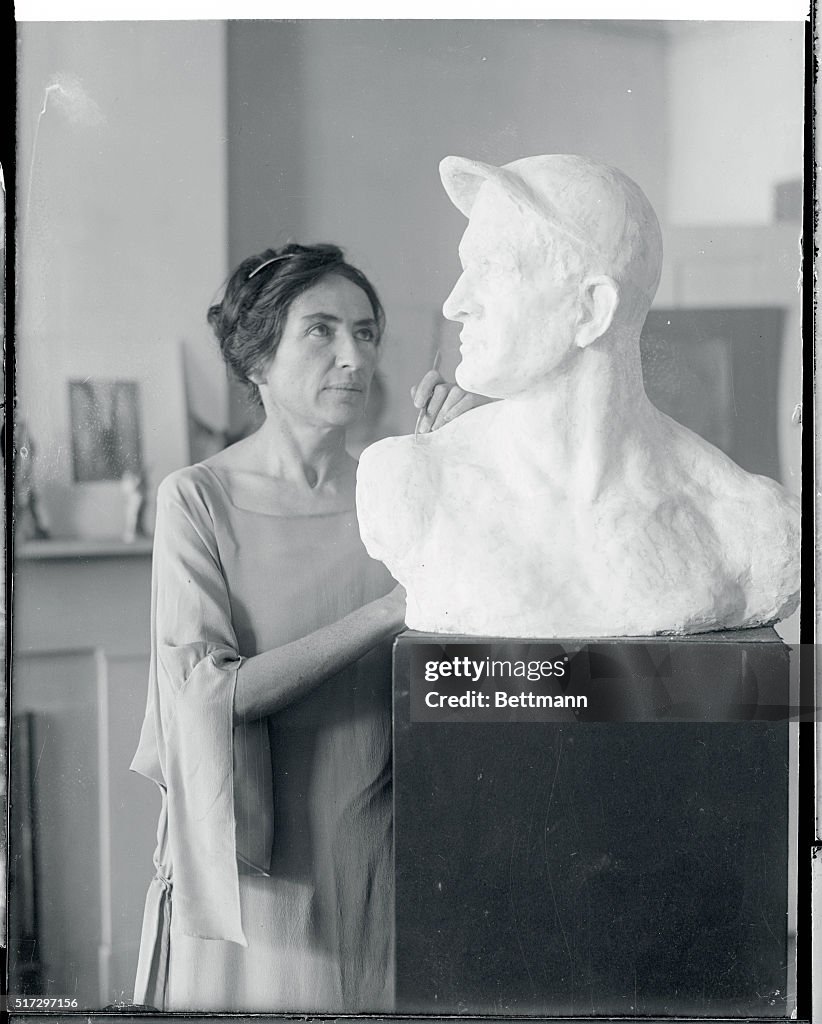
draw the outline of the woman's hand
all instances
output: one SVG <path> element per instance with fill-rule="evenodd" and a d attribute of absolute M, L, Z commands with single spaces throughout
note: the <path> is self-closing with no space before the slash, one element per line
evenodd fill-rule
<path fill-rule="evenodd" d="M 406 603 L 406 593 L 405 589 L 402 585 L 398 584 L 391 591 L 381 599 L 386 614 L 392 626 L 392 631 L 399 632 L 405 629 Z"/>
<path fill-rule="evenodd" d="M 430 432 L 437 429 L 471 409 L 488 403 L 493 399 L 467 392 L 454 383 L 448 382 L 435 370 L 429 370 L 416 387 L 411 388 L 411 396 L 415 407 L 420 410 L 425 410 L 418 427 L 420 433 Z"/>

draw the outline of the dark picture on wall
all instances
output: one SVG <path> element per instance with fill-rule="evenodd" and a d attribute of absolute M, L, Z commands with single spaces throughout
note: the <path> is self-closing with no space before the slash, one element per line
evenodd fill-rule
<path fill-rule="evenodd" d="M 746 471 L 780 479 L 777 421 L 778 386 L 785 313 L 781 308 L 750 307 L 707 309 L 654 309 L 648 315 L 641 338 L 642 365 L 645 388 L 650 399 L 659 409 L 725 452 Z"/>
<path fill-rule="evenodd" d="M 74 481 L 79 483 L 106 480 L 118 480 L 127 472 L 140 473 L 142 465 L 139 396 L 139 385 L 133 381 L 87 380 L 69 381 L 73 472 Z"/>

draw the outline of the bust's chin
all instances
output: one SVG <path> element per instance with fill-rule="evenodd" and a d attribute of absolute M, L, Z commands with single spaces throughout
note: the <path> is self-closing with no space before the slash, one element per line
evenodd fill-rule
<path fill-rule="evenodd" d="M 466 373 L 464 361 L 461 361 L 456 368 L 455 373 L 455 380 L 459 387 L 467 391 L 473 390 L 471 384 L 470 372 Z"/>
<path fill-rule="evenodd" d="M 487 375 L 472 369 L 470 361 L 467 366 L 464 359 L 457 367 L 455 373 L 455 381 L 464 391 L 483 396 L 496 399 L 504 397 L 494 386 L 493 382 Z"/>

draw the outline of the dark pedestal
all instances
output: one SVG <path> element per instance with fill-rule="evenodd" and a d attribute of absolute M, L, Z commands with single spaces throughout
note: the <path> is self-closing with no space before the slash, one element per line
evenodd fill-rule
<path fill-rule="evenodd" d="M 788 724 L 761 705 L 787 704 L 788 652 L 771 630 L 696 638 L 527 644 L 406 633 L 395 644 L 394 774 L 396 870 L 396 980 L 397 1012 L 451 1014 L 778 1016 L 786 1015 L 788 876 Z M 426 707 L 425 693 L 449 695 L 537 692 L 561 694 L 564 690 L 600 697 L 586 709 Z M 565 662 L 564 675 L 534 682 L 512 676 L 479 682 L 453 676 L 425 681 L 425 665 L 465 657 L 476 661 Z"/>

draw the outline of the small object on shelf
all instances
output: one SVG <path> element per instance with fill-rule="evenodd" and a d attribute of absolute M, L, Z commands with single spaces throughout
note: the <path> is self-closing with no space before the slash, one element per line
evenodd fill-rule
<path fill-rule="evenodd" d="M 14 453 L 15 483 L 15 497 L 14 501 L 15 517 L 14 527 L 17 538 L 21 540 L 44 539 L 48 538 L 49 534 L 40 517 L 37 494 L 34 484 L 34 461 L 35 449 L 25 421 L 20 419 L 17 425 Z"/>
<path fill-rule="evenodd" d="M 133 543 L 137 537 L 144 537 L 148 535 L 145 526 L 145 513 L 147 502 L 147 484 L 145 470 L 141 468 L 140 473 L 128 470 L 124 472 L 121 478 L 121 483 L 125 498 L 125 521 L 123 535 L 123 540 L 127 543 Z"/>

